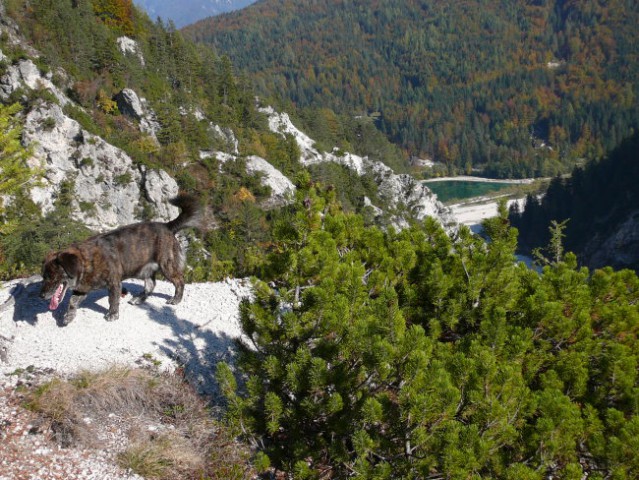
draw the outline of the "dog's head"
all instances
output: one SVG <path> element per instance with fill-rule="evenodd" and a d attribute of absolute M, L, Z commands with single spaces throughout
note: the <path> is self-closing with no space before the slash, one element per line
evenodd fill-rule
<path fill-rule="evenodd" d="M 81 270 L 81 262 L 79 257 L 74 253 L 67 251 L 50 253 L 45 259 L 42 272 L 43 282 L 40 293 L 40 297 L 46 300 L 50 300 L 49 306 L 50 310 L 55 310 L 61 302 L 68 288 L 73 288 L 77 285 Z"/>

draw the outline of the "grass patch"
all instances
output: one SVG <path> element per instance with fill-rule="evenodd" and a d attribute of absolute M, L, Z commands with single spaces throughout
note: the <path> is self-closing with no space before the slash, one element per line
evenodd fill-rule
<path fill-rule="evenodd" d="M 240 479 L 250 477 L 253 470 L 249 462 L 250 453 L 249 448 L 237 442 L 225 427 L 211 416 L 207 403 L 182 378 L 172 374 L 160 373 L 148 370 L 116 367 L 99 373 L 83 372 L 67 380 L 55 379 L 31 390 L 26 396 L 25 406 L 40 415 L 42 424 L 39 428 L 51 432 L 52 437 L 60 446 L 105 449 L 111 453 L 121 467 L 128 469 L 146 478 L 173 480 L 189 478 L 208 479 L 219 478 Z M 119 431 L 121 438 L 111 446 L 105 438 L 105 431 Z"/>

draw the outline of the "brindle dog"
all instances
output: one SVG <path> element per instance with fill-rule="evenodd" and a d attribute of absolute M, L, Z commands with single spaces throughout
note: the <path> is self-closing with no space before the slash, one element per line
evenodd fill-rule
<path fill-rule="evenodd" d="M 177 218 L 166 223 L 156 222 L 145 222 L 129 225 L 73 244 L 65 250 L 49 253 L 43 264 L 43 284 L 40 294 L 41 298 L 50 300 L 49 309 L 56 310 L 68 289 L 73 290 L 68 309 L 61 324 L 66 325 L 75 318 L 79 304 L 91 290 L 107 288 L 109 296 L 109 309 L 104 318 L 108 321 L 116 320 L 118 316 L 122 280 L 129 278 L 144 279 L 144 291 L 129 302 L 135 304 L 143 303 L 154 290 L 156 272 L 160 271 L 175 287 L 174 296 L 166 303 L 177 304 L 183 299 L 185 254 L 175 236 L 176 232 L 184 228 L 198 226 L 201 211 L 197 199 L 188 195 L 180 195 L 169 202 L 180 208 L 181 212 Z"/>

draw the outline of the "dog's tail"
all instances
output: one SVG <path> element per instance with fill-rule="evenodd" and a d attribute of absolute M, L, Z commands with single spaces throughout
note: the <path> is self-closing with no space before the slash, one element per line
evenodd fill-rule
<path fill-rule="evenodd" d="M 176 197 L 169 200 L 171 204 L 181 209 L 181 211 L 178 217 L 166 223 L 167 227 L 174 233 L 175 233 L 182 229 L 190 227 L 201 228 L 201 220 L 203 209 L 198 199 L 191 195 L 185 194 L 181 194 Z"/>

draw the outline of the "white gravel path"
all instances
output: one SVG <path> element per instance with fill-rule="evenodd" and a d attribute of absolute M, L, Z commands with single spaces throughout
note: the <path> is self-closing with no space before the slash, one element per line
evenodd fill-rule
<path fill-rule="evenodd" d="M 69 295 L 55 312 L 48 311 L 48 302 L 39 298 L 40 281 L 30 283 L 15 281 L 4 284 L 0 290 L 0 335 L 0 383 L 8 378 L 18 369 L 52 370 L 62 375 L 69 375 L 82 370 L 100 370 L 113 365 L 138 365 L 145 362 L 153 362 L 166 369 L 183 366 L 186 374 L 203 393 L 215 394 L 214 367 L 219 360 L 231 360 L 233 353 L 233 340 L 241 335 L 238 309 L 241 298 L 250 296 L 250 281 L 234 279 L 216 283 L 186 284 L 183 302 L 176 306 L 166 305 L 166 300 L 173 295 L 173 285 L 159 280 L 155 291 L 144 304 L 135 306 L 128 303 L 131 295 L 142 291 L 142 283 L 132 279 L 122 283 L 129 293 L 120 303 L 120 319 L 108 323 L 103 317 L 109 307 L 105 290 L 92 292 L 80 306 L 76 319 L 66 327 L 57 326 L 68 303 Z"/>

